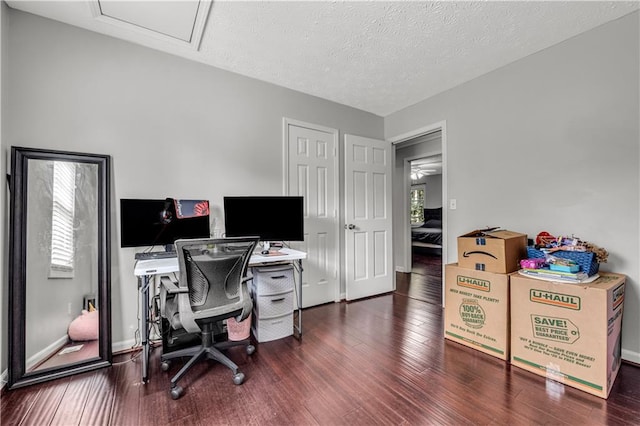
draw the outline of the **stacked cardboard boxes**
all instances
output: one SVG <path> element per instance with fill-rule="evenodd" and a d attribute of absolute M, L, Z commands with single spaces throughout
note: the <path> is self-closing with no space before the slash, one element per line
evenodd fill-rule
<path fill-rule="evenodd" d="M 607 399 L 619 370 L 621 359 L 621 329 L 626 276 L 620 274 L 600 272 L 600 278 L 588 284 L 573 284 L 547 281 L 523 276 L 517 273 L 520 259 L 526 258 L 526 235 L 507 231 L 492 233 L 475 231 L 458 238 L 458 263 L 445 266 L 445 318 L 444 333 L 446 338 L 510 362 L 515 366 Z"/>
<path fill-rule="evenodd" d="M 458 263 L 445 266 L 445 321 L 444 330 L 445 338 L 473 348 L 504 360 L 509 360 L 510 335 L 509 330 L 509 273 L 518 269 L 518 261 L 526 256 L 526 248 L 527 238 L 525 234 L 502 230 L 493 232 L 475 231 L 464 235 L 458 238 Z"/>

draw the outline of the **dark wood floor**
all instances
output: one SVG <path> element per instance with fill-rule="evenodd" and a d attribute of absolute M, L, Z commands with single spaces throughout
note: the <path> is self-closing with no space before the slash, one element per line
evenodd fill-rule
<path fill-rule="evenodd" d="M 412 255 L 412 269 L 411 273 L 396 273 L 396 292 L 412 298 L 424 301 L 441 306 L 442 304 L 442 257 L 427 250 L 414 248 Z"/>
<path fill-rule="evenodd" d="M 640 368 L 623 363 L 609 400 L 605 400 L 529 373 L 490 356 L 443 339 L 441 307 L 397 294 L 390 294 L 357 302 L 330 304 L 304 310 L 304 335 L 301 343 L 291 337 L 259 345 L 257 351 L 249 358 L 240 347 L 231 351 L 231 357 L 237 361 L 247 378 L 242 386 L 233 385 L 229 370 L 213 362 L 200 363 L 184 380 L 185 395 L 176 402 L 169 397 L 169 374 L 160 371 L 157 348 L 152 355 L 150 383 L 141 385 L 139 361 L 129 361 L 130 355 L 117 356 L 113 367 L 3 393 L 1 399 L 1 425 L 89 424 L 94 425 L 344 425 L 410 425 L 439 424 L 518 425 L 523 424 L 640 425 Z M 169 372 L 176 372 L 177 364 Z"/>

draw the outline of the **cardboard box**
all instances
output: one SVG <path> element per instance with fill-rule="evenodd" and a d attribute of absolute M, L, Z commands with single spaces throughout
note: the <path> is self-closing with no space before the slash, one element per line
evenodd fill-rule
<path fill-rule="evenodd" d="M 520 269 L 519 260 L 527 258 L 527 235 L 507 230 L 498 230 L 491 232 L 487 232 L 480 230 L 476 230 L 458 237 L 458 263 L 461 267 L 478 270 L 499 273 L 510 273 Z"/>
<path fill-rule="evenodd" d="M 445 338 L 462 344 L 504 360 L 509 360 L 509 275 L 474 270 L 461 267 L 457 264 L 450 264 L 445 266 L 445 311 L 444 332 Z"/>
<path fill-rule="evenodd" d="M 609 273 L 600 273 L 600 278 L 590 284 L 574 284 L 543 281 L 515 274 L 511 275 L 511 363 L 526 370 L 604 398 L 608 396 L 621 364 L 621 333 L 625 283 L 625 275 Z"/>

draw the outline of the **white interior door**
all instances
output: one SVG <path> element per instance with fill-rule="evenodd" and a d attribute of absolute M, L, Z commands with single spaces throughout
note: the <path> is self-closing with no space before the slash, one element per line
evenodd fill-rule
<path fill-rule="evenodd" d="M 338 270 L 339 246 L 338 190 L 337 146 L 338 131 L 285 119 L 285 133 L 287 156 L 287 195 L 304 195 L 304 219 L 305 239 L 304 243 L 294 243 L 294 248 L 307 252 L 308 256 L 303 263 L 304 270 L 302 288 L 302 308 L 339 300 L 339 289 Z"/>
<path fill-rule="evenodd" d="M 384 141 L 345 134 L 345 228 L 346 300 L 352 300 L 392 291 L 394 287 L 392 260 L 392 202 L 391 183 L 392 175 L 391 144 Z"/>

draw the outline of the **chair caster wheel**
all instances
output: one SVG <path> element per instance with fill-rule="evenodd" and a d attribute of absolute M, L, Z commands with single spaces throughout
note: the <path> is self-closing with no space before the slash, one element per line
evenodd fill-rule
<path fill-rule="evenodd" d="M 249 345 L 246 347 L 246 351 L 247 355 L 251 355 L 255 352 L 255 348 L 256 349 L 254 345 Z"/>
<path fill-rule="evenodd" d="M 170 390 L 170 393 L 173 400 L 176 400 L 180 398 L 180 395 L 181 397 L 183 393 L 183 389 L 179 386 L 176 386 Z"/>
<path fill-rule="evenodd" d="M 163 361 L 161 364 L 161 370 L 165 372 L 169 370 L 170 366 L 170 362 L 168 361 Z"/>
<path fill-rule="evenodd" d="M 233 376 L 233 380 L 234 384 L 239 385 L 243 383 L 245 376 L 243 373 L 239 372 Z"/>

